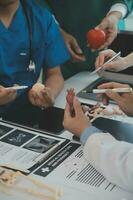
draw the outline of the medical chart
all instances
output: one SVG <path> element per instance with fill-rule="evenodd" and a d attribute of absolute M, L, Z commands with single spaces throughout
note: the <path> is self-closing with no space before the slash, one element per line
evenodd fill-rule
<path fill-rule="evenodd" d="M 17 126 L 2 122 L 0 122 L 0 165 L 19 170 L 25 172 L 30 172 L 29 169 L 35 165 L 40 163 L 44 160 L 54 152 L 61 147 L 61 145 L 65 143 L 67 139 L 64 139 L 56 137 L 46 134 L 42 134 L 38 132 L 29 130 L 24 128 L 18 127 Z"/>
<path fill-rule="evenodd" d="M 49 183 L 53 183 L 66 189 L 66 188 L 73 189 L 73 191 L 80 191 L 82 194 L 87 193 L 91 195 L 89 199 L 97 199 L 105 197 L 109 200 L 132 200 L 132 198 L 133 194 L 127 192 L 122 190 L 122 189 L 111 183 L 101 174 L 89 163 L 86 161 L 83 155 L 83 148 L 84 147 L 80 146 L 76 149 L 77 144 L 75 144 L 75 148 L 76 150 L 69 156 L 67 156 L 69 153 L 72 144 L 68 144 L 65 148 L 52 157 L 41 165 L 38 169 L 37 169 L 32 173 L 37 177 L 43 179 Z M 81 199 L 81 198 L 80 194 L 76 196 L 76 193 L 74 197 L 77 199 Z M 64 196 L 63 200 L 68 198 L 66 193 L 66 198 L 64 194 Z M 83 195 L 85 200 L 89 198 Z"/>

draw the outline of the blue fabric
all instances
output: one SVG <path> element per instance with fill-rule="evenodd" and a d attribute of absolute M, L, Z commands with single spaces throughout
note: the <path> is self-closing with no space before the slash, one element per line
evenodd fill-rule
<path fill-rule="evenodd" d="M 27 0 L 27 8 L 31 16 L 33 37 L 32 45 L 33 49 L 32 48 L 33 54 L 33 60 L 36 65 L 36 71 L 35 73 L 27 71 L 29 63 L 29 35 L 27 23 L 23 10 L 21 3 L 15 15 L 11 24 L 8 29 L 4 25 L 0 20 L 0 85 L 7 87 L 14 85 L 12 84 L 26 85 L 32 87 L 37 81 L 40 74 L 41 68 L 52 68 L 57 66 L 63 63 L 68 60 L 70 56 L 66 47 L 63 39 L 60 32 L 57 24 L 56 24 L 54 19 L 47 9 L 42 8 L 37 5 L 34 0 Z M 26 93 L 26 89 L 22 92 Z"/>
<path fill-rule="evenodd" d="M 85 129 L 80 137 L 80 140 L 83 145 L 84 145 L 89 137 L 94 134 L 97 133 L 101 132 L 101 130 L 96 128 L 97 127 L 91 126 Z"/>

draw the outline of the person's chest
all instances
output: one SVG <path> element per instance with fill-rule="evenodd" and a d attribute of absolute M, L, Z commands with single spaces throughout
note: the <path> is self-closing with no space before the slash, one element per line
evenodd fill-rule
<path fill-rule="evenodd" d="M 37 23 L 38 24 L 36 19 L 33 19 L 32 26 L 32 41 L 31 50 L 30 47 L 30 35 L 27 22 L 25 16 L 21 13 L 23 12 L 18 12 L 14 18 L 12 22 L 8 28 L 0 21 L 0 69 L 1 81 L 6 84 L 6 83 L 10 84 L 10 82 L 19 82 L 20 79 L 31 79 L 31 73 L 28 73 L 28 68 L 30 60 L 30 54 L 32 54 L 32 58 L 36 65 L 36 73 L 32 73 L 32 77 L 36 80 L 44 63 L 45 51 L 45 40 L 41 39 L 44 38 L 44 34 L 43 29 L 37 27 Z M 39 29 L 38 30 L 34 28 L 36 27 Z"/>

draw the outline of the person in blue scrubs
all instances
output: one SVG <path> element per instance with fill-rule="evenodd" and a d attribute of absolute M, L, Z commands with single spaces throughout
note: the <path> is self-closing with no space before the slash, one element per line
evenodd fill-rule
<path fill-rule="evenodd" d="M 42 8 L 37 4 L 35 0 L 0 0 L 0 116 L 12 108 L 20 107 L 28 102 L 29 103 L 39 107 L 47 107 L 52 105 L 56 97 L 61 90 L 63 86 L 64 81 L 60 69 L 60 65 L 69 60 L 70 56 L 60 32 L 56 23 L 54 19 L 47 9 Z M 45 84 L 38 84 L 37 82 L 42 68 L 45 72 Z M 28 86 L 28 89 L 19 90 L 17 91 L 11 88 L 6 88 L 16 85 L 23 85 Z"/>

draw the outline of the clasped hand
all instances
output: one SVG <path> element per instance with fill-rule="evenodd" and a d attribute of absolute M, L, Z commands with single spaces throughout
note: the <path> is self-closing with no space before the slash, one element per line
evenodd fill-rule
<path fill-rule="evenodd" d="M 54 103 L 54 97 L 50 88 L 46 87 L 42 84 L 40 83 L 36 83 L 29 92 L 28 95 L 30 102 L 34 105 L 42 108 L 46 108 L 51 107 Z"/>
<path fill-rule="evenodd" d="M 17 94 L 16 90 L 11 88 L 6 88 L 2 86 L 0 86 L 0 105 L 4 105 L 13 101 L 14 101 L 15 97 L 16 99 Z"/>

